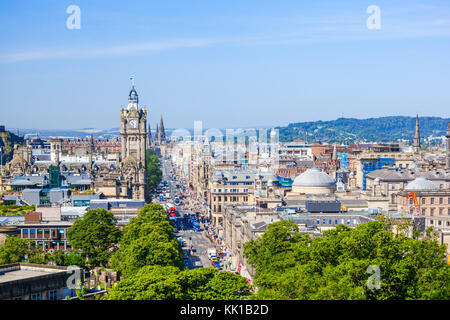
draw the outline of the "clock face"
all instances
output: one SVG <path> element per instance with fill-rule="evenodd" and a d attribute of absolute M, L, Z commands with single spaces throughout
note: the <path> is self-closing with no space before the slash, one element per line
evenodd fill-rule
<path fill-rule="evenodd" d="M 129 125 L 131 128 L 136 128 L 137 126 L 137 122 L 134 118 L 133 120 L 130 120 Z"/>

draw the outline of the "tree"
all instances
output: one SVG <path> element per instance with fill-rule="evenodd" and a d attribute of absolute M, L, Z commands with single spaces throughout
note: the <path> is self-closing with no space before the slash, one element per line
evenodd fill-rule
<path fill-rule="evenodd" d="M 212 267 L 181 271 L 177 268 L 172 266 L 145 266 L 132 276 L 120 282 L 110 290 L 105 299 L 112 300 L 193 300 L 199 299 L 204 300 L 208 299 L 213 300 L 237 300 L 246 298 L 250 293 L 250 286 L 245 278 L 225 271 L 220 271 Z"/>
<path fill-rule="evenodd" d="M 24 262 L 42 264 L 46 264 L 51 260 L 51 256 L 49 253 L 45 253 L 42 249 L 34 244 L 31 240 L 27 239 L 23 239 L 14 236 L 6 237 L 6 240 L 4 244 L 0 246 L 0 264 L 6 264 L 20 262 Z"/>
<path fill-rule="evenodd" d="M 5 243 L 0 246 L 0 264 L 7 264 L 19 262 L 23 262 L 26 256 L 30 249 L 29 248 L 31 244 L 30 241 L 25 240 L 18 237 L 10 236 L 12 237 L 7 237 Z"/>
<path fill-rule="evenodd" d="M 244 255 L 256 270 L 255 283 L 258 288 L 256 299 L 374 299 L 378 300 L 393 299 L 450 299 L 450 285 L 448 281 L 450 268 L 445 262 L 446 249 L 444 245 L 440 245 L 431 237 L 425 237 L 422 241 L 405 236 L 404 232 L 393 233 L 392 221 L 380 220 L 351 228 L 341 225 L 332 230 L 325 231 L 322 236 L 313 239 L 295 232 L 295 227 L 292 222 L 282 221 L 271 224 L 263 236 L 244 244 Z M 376 271 L 379 271 L 379 287 L 370 287 L 367 282 L 374 278 Z M 395 230 L 402 230 L 401 226 Z"/>
<path fill-rule="evenodd" d="M 121 232 L 115 224 L 116 223 L 116 219 L 113 214 L 104 209 L 92 209 L 87 211 L 81 219 L 75 221 L 71 227 L 67 231 L 67 238 L 73 249 L 78 249 L 87 260 L 87 264 L 91 267 L 106 266 L 115 247 L 121 236 Z"/>
<path fill-rule="evenodd" d="M 146 173 L 148 181 L 148 184 L 150 192 L 152 192 L 162 180 L 162 172 L 160 168 L 159 167 L 159 160 L 153 149 L 148 149 L 146 152 Z"/>
<path fill-rule="evenodd" d="M 184 268 L 183 253 L 181 246 L 173 234 L 173 227 L 167 219 L 167 214 L 164 208 L 158 204 L 147 204 L 140 212 L 137 217 L 132 218 L 129 224 L 124 228 L 124 232 L 117 251 L 113 256 L 111 260 L 111 264 L 114 269 L 121 272 L 126 277 L 133 275 L 141 268 L 148 265 L 173 266 L 180 269 Z"/>
<path fill-rule="evenodd" d="M 67 252 L 64 252 L 60 250 L 56 250 L 50 257 L 50 260 L 56 264 L 56 265 L 63 266 L 70 266 L 75 265 L 81 267 L 85 267 L 86 262 L 85 261 L 82 254 L 78 252 L 75 250 L 71 250 Z"/>

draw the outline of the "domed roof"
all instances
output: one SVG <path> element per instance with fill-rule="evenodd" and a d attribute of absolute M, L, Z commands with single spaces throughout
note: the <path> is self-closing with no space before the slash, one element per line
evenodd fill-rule
<path fill-rule="evenodd" d="M 438 186 L 436 185 L 431 181 L 423 177 L 419 177 L 409 183 L 408 184 L 405 188 L 405 190 L 409 191 L 420 190 L 438 190 Z"/>
<path fill-rule="evenodd" d="M 137 105 L 138 101 L 138 96 L 136 91 L 134 87 L 134 84 L 129 94 L 129 103 L 136 103 Z"/>
<path fill-rule="evenodd" d="M 303 173 L 298 176 L 294 179 L 293 186 L 319 187 L 323 187 L 334 186 L 335 182 L 333 178 L 331 178 L 328 174 L 317 168 L 310 168 Z"/>

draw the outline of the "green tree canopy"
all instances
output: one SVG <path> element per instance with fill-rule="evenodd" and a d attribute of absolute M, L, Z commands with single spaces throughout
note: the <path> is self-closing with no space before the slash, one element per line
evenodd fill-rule
<path fill-rule="evenodd" d="M 146 152 L 146 173 L 148 182 L 148 186 L 151 193 L 152 192 L 162 180 L 162 172 L 160 168 L 159 167 L 159 160 L 153 149 L 148 149 Z"/>
<path fill-rule="evenodd" d="M 25 262 L 32 263 L 45 264 L 50 261 L 50 254 L 44 253 L 42 249 L 34 244 L 31 240 L 27 239 L 23 239 L 14 236 L 10 236 L 6 238 L 6 241 L 0 247 L 0 264 L 7 264 L 19 262 Z"/>
<path fill-rule="evenodd" d="M 190 300 L 195 300 L 199 299 L 204 300 L 236 300 L 243 299 L 249 296 L 251 289 L 246 279 L 238 275 L 224 271 L 220 271 L 212 267 L 181 271 L 177 268 L 172 266 L 145 266 L 132 276 L 120 282 L 110 290 L 105 299 L 114 300 L 173 300 L 177 299 Z"/>
<path fill-rule="evenodd" d="M 87 258 L 87 264 L 91 267 L 106 266 L 113 251 L 121 236 L 121 232 L 115 224 L 116 223 L 116 219 L 112 213 L 104 209 L 91 209 L 86 212 L 81 219 L 75 221 L 73 225 L 67 230 L 67 237 L 69 242 L 73 248 L 81 251 L 83 256 Z"/>
<path fill-rule="evenodd" d="M 446 248 L 431 238 L 420 240 L 407 237 L 402 233 L 393 234 L 389 221 L 379 221 L 362 224 L 355 228 L 340 225 L 332 230 L 325 231 L 322 236 L 314 238 L 296 232 L 297 226 L 289 221 L 280 221 L 270 225 L 267 231 L 262 237 L 244 244 L 244 255 L 256 270 L 255 283 L 258 288 L 256 298 L 261 299 L 402 299 L 450 299 L 450 268 L 445 261 Z M 379 268 L 379 288 L 368 287 L 368 280 L 374 279 L 374 268 Z"/>
<path fill-rule="evenodd" d="M 172 266 L 182 269 L 184 268 L 183 253 L 181 246 L 173 234 L 173 227 L 167 218 L 167 214 L 164 208 L 158 204 L 147 204 L 140 212 L 137 217 L 130 219 L 130 223 L 125 226 L 123 235 L 119 244 L 119 248 L 113 256 L 111 260 L 111 264 L 114 269 L 121 272 L 126 278 L 134 274 L 141 268 L 149 265 Z"/>

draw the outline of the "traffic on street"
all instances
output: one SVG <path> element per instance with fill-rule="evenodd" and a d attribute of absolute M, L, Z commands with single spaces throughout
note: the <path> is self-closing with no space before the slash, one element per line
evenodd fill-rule
<path fill-rule="evenodd" d="M 161 159 L 162 180 L 153 193 L 152 198 L 154 203 L 158 203 L 165 207 L 169 219 L 173 221 L 175 234 L 178 240 L 182 245 L 184 253 L 184 259 L 186 267 L 190 269 L 212 266 L 220 270 L 224 269 L 223 260 L 223 255 L 220 250 L 214 243 L 213 229 L 208 218 L 205 213 L 208 212 L 205 205 L 202 209 L 202 204 L 191 195 L 188 184 L 179 177 L 174 170 L 169 159 Z"/>

